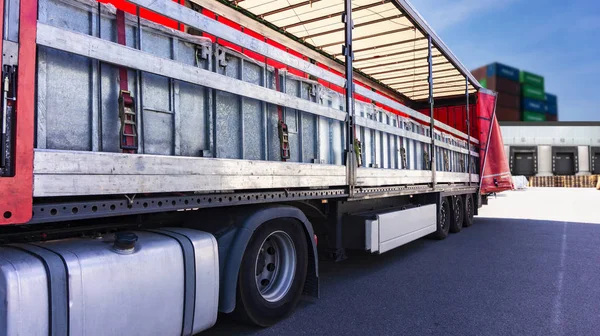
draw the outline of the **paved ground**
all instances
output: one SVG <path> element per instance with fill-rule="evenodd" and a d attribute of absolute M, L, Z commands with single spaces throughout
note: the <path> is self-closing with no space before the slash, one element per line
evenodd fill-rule
<path fill-rule="evenodd" d="M 459 335 L 600 335 L 600 226 L 575 222 L 600 219 L 600 191 L 556 189 L 532 189 L 522 192 L 511 192 L 492 200 L 481 215 L 489 218 L 477 218 L 473 226 L 440 242 L 422 239 L 380 256 L 357 254 L 342 263 L 321 263 L 322 298 L 315 302 L 302 302 L 293 316 L 268 329 L 257 329 L 238 324 L 221 317 L 215 327 L 202 335 Z M 516 215 L 538 218 L 543 220 L 506 219 Z M 576 208 L 565 211 L 559 198 Z M 585 199 L 595 198 L 594 202 Z"/>
<path fill-rule="evenodd" d="M 481 208 L 480 217 L 549 220 L 600 224 L 600 191 L 592 188 L 529 188 L 523 191 L 516 191 L 497 194 L 496 198 L 492 197 L 489 202 L 489 205 Z"/>

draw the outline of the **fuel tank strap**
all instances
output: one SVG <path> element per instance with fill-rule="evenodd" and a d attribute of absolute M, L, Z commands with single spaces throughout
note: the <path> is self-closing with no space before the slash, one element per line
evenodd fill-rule
<path fill-rule="evenodd" d="M 162 235 L 175 239 L 181 247 L 183 253 L 184 267 L 184 302 L 183 321 L 182 336 L 193 336 L 193 328 L 195 311 L 196 287 L 196 269 L 195 250 L 192 241 L 187 237 L 181 234 L 171 231 L 163 229 L 159 229 L 157 230 L 148 230 L 146 231 Z"/>
<path fill-rule="evenodd" d="M 47 273 L 49 302 L 49 326 L 49 336 L 60 336 L 69 335 L 69 305 L 68 272 L 64 261 L 62 257 L 56 253 L 42 247 L 26 244 L 14 244 L 7 247 L 9 247 L 21 250 L 34 256 L 39 259 L 43 263 Z"/>

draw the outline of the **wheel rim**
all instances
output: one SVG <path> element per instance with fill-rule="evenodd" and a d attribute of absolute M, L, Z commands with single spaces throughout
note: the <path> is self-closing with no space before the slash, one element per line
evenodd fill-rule
<path fill-rule="evenodd" d="M 447 207 L 448 207 L 447 203 L 443 203 L 441 208 L 440 219 L 441 223 L 440 224 L 441 229 L 445 231 L 446 230 L 447 222 Z"/>
<path fill-rule="evenodd" d="M 261 246 L 255 262 L 255 279 L 257 288 L 261 296 L 268 302 L 276 302 L 282 299 L 288 292 L 292 285 L 294 278 L 297 263 L 295 247 L 291 238 L 286 232 L 280 231 L 275 231 L 265 238 Z"/>

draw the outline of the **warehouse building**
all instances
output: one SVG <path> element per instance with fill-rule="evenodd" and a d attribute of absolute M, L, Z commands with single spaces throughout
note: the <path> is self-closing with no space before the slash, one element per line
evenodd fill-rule
<path fill-rule="evenodd" d="M 506 155 L 509 161 L 511 172 L 514 176 L 563 176 L 600 175 L 600 122 L 505 122 L 499 121 L 504 141 Z"/>

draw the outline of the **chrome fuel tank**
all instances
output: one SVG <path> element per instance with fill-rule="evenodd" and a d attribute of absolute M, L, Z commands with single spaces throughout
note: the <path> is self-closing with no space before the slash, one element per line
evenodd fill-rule
<path fill-rule="evenodd" d="M 217 242 L 211 234 L 195 230 L 176 228 L 167 228 L 158 230 L 140 231 L 106 235 L 96 238 L 79 238 L 37 243 L 0 246 L 0 335 L 192 335 L 210 327 L 215 323 L 217 315 L 219 282 Z"/>

